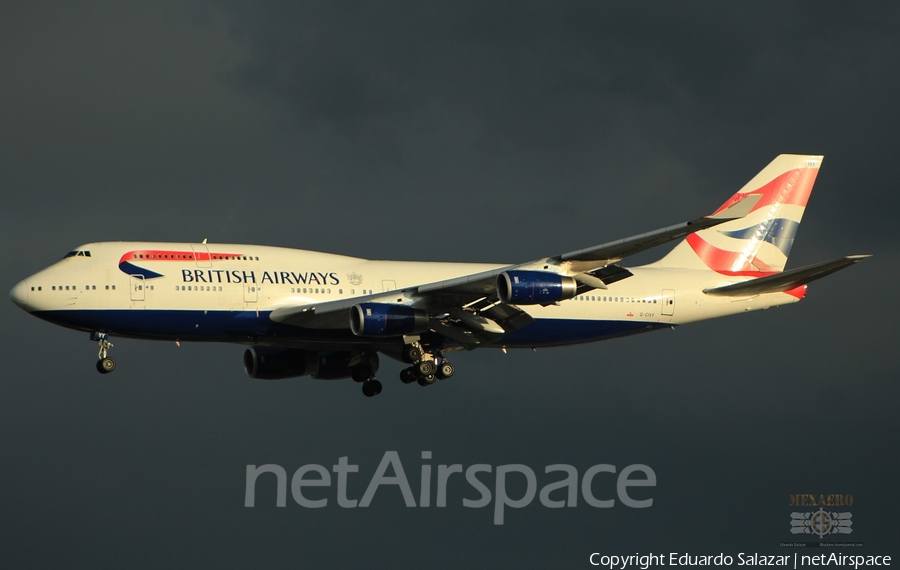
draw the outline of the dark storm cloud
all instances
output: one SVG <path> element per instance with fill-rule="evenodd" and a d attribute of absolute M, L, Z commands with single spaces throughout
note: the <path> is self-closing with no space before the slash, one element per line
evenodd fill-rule
<path fill-rule="evenodd" d="M 630 231 L 605 212 L 634 212 L 648 197 L 686 205 L 682 215 L 692 215 L 757 170 L 777 151 L 828 153 L 826 176 L 851 178 L 846 184 L 878 184 L 867 173 L 832 171 L 832 150 L 847 164 L 869 164 L 888 159 L 898 112 L 890 102 L 898 92 L 897 76 L 889 71 L 897 65 L 896 7 L 886 3 L 862 12 L 828 8 L 812 10 L 716 5 L 567 3 L 553 6 L 540 3 L 438 5 L 427 3 L 388 5 L 274 3 L 265 7 L 226 4 L 222 9 L 234 39 L 247 48 L 247 57 L 230 76 L 235 87 L 270 102 L 269 112 L 296 138 L 313 138 L 328 150 L 297 159 L 312 171 L 323 161 L 351 183 L 390 199 L 413 192 L 444 207 L 451 218 L 463 213 L 444 198 L 451 194 L 460 204 L 487 203 L 517 216 L 538 207 L 557 220 L 600 221 L 618 231 Z M 561 194 L 570 199 L 564 205 L 550 198 Z M 651 215 L 649 222 L 665 223 L 669 218 Z M 867 137 L 861 142 L 858 129 L 867 124 Z"/>
<path fill-rule="evenodd" d="M 780 152 L 821 152 L 827 156 L 790 260 L 793 267 L 848 253 L 877 253 L 875 258 L 814 284 L 799 305 L 589 346 L 532 352 L 460 354 L 458 377 L 427 390 L 399 385 L 396 363 L 383 362 L 384 395 L 367 401 L 350 382 L 253 382 L 243 377 L 239 347 L 116 341 L 117 374 L 101 378 L 92 370 L 97 348 L 82 335 L 37 321 L 7 302 L 0 307 L 8 350 L 0 397 L 0 451 L 6 460 L 0 520 L 8 566 L 247 566 L 251 565 L 552 567 L 584 565 L 590 551 L 774 549 L 786 533 L 788 492 L 852 492 L 860 537 L 873 552 L 891 553 L 897 439 L 893 284 L 900 278 L 894 224 L 900 9 L 893 3 L 842 5 L 763 3 L 403 3 L 189 2 L 144 4 L 0 5 L 0 136 L 2 280 L 9 287 L 83 241 L 120 239 L 197 240 L 268 243 L 380 258 L 517 261 L 614 239 L 709 212 Z M 385 451 L 394 449 L 414 468 L 423 449 L 434 452 L 434 463 L 550 464 L 647 463 L 657 471 L 656 505 L 647 511 L 527 508 L 509 514 L 507 526 L 495 529 L 486 510 L 462 508 L 458 489 L 446 509 L 408 509 L 390 489 L 367 510 L 274 508 L 272 492 L 261 489 L 259 508 L 243 508 L 244 466 L 276 462 L 290 471 L 308 462 L 332 465 L 344 454 L 368 477 Z"/>

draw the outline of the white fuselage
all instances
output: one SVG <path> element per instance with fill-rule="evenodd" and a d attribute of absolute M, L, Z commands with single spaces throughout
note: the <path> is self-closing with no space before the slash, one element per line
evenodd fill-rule
<path fill-rule="evenodd" d="M 40 317 L 73 328 L 141 338 L 251 342 L 271 332 L 257 325 L 246 328 L 247 319 L 263 317 L 282 306 L 297 306 L 392 291 L 503 267 L 499 264 L 386 261 L 369 260 L 318 252 L 258 245 L 127 242 L 104 242 L 83 245 L 72 255 L 27 278 L 12 292 L 17 304 Z M 551 306 L 522 306 L 536 321 L 497 346 L 554 346 L 599 340 L 794 302 L 799 298 L 782 292 L 740 298 L 707 296 L 702 290 L 744 280 L 710 271 L 645 266 L 630 269 L 634 276 Z M 270 333 L 290 343 L 294 340 L 288 329 Z M 306 331 L 296 336 L 315 341 L 317 331 Z M 231 324 L 239 314 L 245 319 L 240 326 Z M 617 324 L 597 328 L 590 323 Z M 332 336 L 334 342 L 353 340 Z"/>

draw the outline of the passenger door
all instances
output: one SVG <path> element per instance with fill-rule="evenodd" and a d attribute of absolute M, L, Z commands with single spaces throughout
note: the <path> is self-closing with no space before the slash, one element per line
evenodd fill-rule
<path fill-rule="evenodd" d="M 674 290 L 670 289 L 663 289 L 662 294 L 662 300 L 661 315 L 666 316 L 673 316 L 675 308 L 674 302 L 675 298 L 675 294 Z"/>

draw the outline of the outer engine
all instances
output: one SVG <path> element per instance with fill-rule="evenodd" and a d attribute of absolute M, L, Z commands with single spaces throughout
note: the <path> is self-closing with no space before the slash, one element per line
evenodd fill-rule
<path fill-rule="evenodd" d="M 350 328 L 354 335 L 361 336 L 392 336 L 417 333 L 428 330 L 429 324 L 428 314 L 423 310 L 401 305 L 378 303 L 361 303 L 351 307 L 350 318 Z"/>
<path fill-rule="evenodd" d="M 250 378 L 272 380 L 306 376 L 316 379 L 329 380 L 352 377 L 354 368 L 367 367 L 370 374 L 378 370 L 378 353 L 341 351 L 333 352 L 316 352 L 299 349 L 287 349 L 267 347 L 250 347 L 244 352 L 243 361 L 245 370 Z"/>
<path fill-rule="evenodd" d="M 505 303 L 525 305 L 538 304 L 550 304 L 575 297 L 578 285 L 573 277 L 561 275 L 555 273 L 543 271 L 513 270 L 498 275 L 496 284 L 498 297 Z"/>

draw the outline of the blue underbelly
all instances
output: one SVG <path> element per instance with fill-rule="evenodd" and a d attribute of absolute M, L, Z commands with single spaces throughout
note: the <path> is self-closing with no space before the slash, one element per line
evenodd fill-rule
<path fill-rule="evenodd" d="M 361 343 L 368 339 L 354 336 L 349 329 L 307 329 L 270 321 L 268 312 L 240 311 L 153 310 L 144 309 L 103 310 L 74 309 L 36 312 L 35 316 L 62 326 L 79 330 L 107 332 L 112 335 L 151 339 L 235 342 L 245 342 L 250 339 L 278 340 Z M 669 326 L 670 325 L 649 322 L 563 319 L 539 319 L 527 326 L 502 337 L 491 346 L 519 348 L 558 346 L 591 342 L 631 335 Z M 372 341 L 384 341 L 388 339 L 373 337 Z"/>

